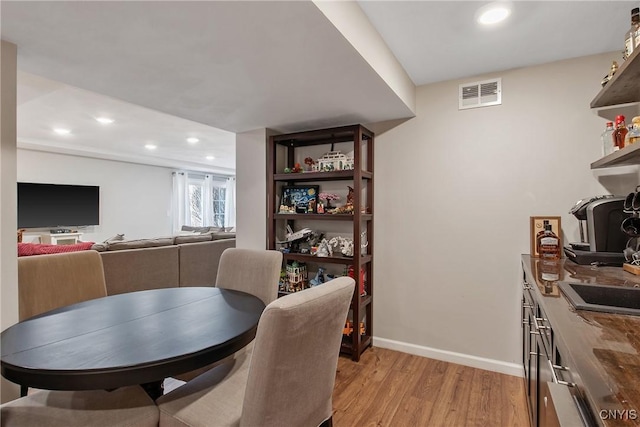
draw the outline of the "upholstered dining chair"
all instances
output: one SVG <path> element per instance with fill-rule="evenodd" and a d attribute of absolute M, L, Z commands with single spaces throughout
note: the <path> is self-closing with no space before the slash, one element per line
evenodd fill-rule
<path fill-rule="evenodd" d="M 332 397 L 343 328 L 355 286 L 354 280 L 348 277 L 339 277 L 321 285 L 283 297 L 269 304 L 261 316 L 252 352 L 239 353 L 229 360 L 160 398 L 156 401 L 160 411 L 160 427 L 209 426 L 289 426 L 293 427 L 331 425 Z"/>
<path fill-rule="evenodd" d="M 159 414 L 158 409 L 153 400 L 138 386 L 120 388 L 111 392 L 102 390 L 92 391 L 48 391 L 42 390 L 0 406 L 0 418 L 2 427 L 100 427 L 104 426 L 121 427 L 154 427 L 158 426 Z"/>
<path fill-rule="evenodd" d="M 111 391 L 52 391 L 31 389 L 27 396 L 27 387 L 21 387 L 22 397 L 4 404 L 0 407 L 1 427 L 64 426 L 72 427 L 97 426 L 156 426 L 158 422 L 158 411 L 153 401 L 140 386 L 130 386 Z M 102 260 L 98 252 L 89 250 L 74 252 L 18 258 L 19 317 L 21 321 L 50 310 L 68 305 L 107 296 Z"/>
<path fill-rule="evenodd" d="M 282 265 L 282 253 L 274 250 L 257 250 L 234 248 L 228 248 L 221 254 L 216 280 L 216 287 L 237 290 L 249 293 L 258 297 L 267 305 L 277 298 L 279 277 Z"/>
<path fill-rule="evenodd" d="M 93 299 L 107 296 L 105 279 L 102 261 L 101 257 L 97 251 L 90 250 L 55 254 L 18 257 L 18 292 L 19 320 L 21 321 L 54 309 Z M 21 395 L 26 395 L 27 387 L 21 387 Z"/>
<path fill-rule="evenodd" d="M 53 309 L 76 303 L 107 296 L 104 272 L 101 256 L 97 251 L 89 250 L 83 251 L 45 255 L 18 257 L 19 318 L 21 321 Z"/>
<path fill-rule="evenodd" d="M 277 298 L 278 286 L 283 257 L 281 252 L 273 250 L 257 250 L 233 248 L 226 248 L 220 258 L 215 287 L 242 291 L 258 297 L 267 305 Z M 174 376 L 178 381 L 189 381 L 223 362 L 219 361 L 198 369 Z M 252 343 L 248 347 L 245 351 L 251 351 Z"/>

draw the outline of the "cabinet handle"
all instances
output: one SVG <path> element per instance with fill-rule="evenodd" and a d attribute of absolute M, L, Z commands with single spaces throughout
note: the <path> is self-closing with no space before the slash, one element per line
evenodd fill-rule
<path fill-rule="evenodd" d="M 523 303 L 522 307 L 526 309 L 529 308 L 527 309 L 532 309 L 535 307 L 531 304 L 525 304 Z"/>
<path fill-rule="evenodd" d="M 523 284 L 523 289 L 526 290 L 531 290 L 532 288 L 532 287 L 529 283 L 525 282 Z"/>
<path fill-rule="evenodd" d="M 555 370 L 558 366 L 559 365 L 555 365 L 550 361 L 552 360 L 547 360 L 550 368 L 553 380 L 554 383 L 571 387 L 575 387 L 577 385 L 574 383 L 561 380 L 558 380 Z M 564 370 L 568 371 L 570 369 L 563 367 L 558 367 L 563 369 Z"/>
<path fill-rule="evenodd" d="M 529 351 L 529 355 L 534 356 L 539 356 L 539 353 L 531 351 L 530 353 Z"/>
<path fill-rule="evenodd" d="M 540 335 L 540 332 L 534 331 L 530 331 L 530 334 L 533 335 Z"/>

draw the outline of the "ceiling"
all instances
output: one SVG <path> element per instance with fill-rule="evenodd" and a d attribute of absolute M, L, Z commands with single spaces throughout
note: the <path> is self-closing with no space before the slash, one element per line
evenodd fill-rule
<path fill-rule="evenodd" d="M 235 167 L 235 133 L 263 128 L 286 132 L 357 123 L 368 123 L 410 117 L 414 114 L 347 39 L 311 1 L 285 2 L 157 1 L 131 2 L 109 1 L 74 2 L 54 1 L 31 2 L 2 0 L 0 9 L 2 39 L 18 44 L 18 147 L 233 174 Z M 473 19 L 477 9 L 488 2 L 464 1 L 361 1 L 357 2 L 416 85 L 476 75 L 591 54 L 622 50 L 624 33 L 629 25 L 629 12 L 638 2 L 593 1 L 547 2 L 514 1 L 511 19 L 493 29 L 479 28 Z M 97 115 L 108 115 L 116 121 L 105 127 L 94 120 Z M 53 126 L 70 128 L 72 134 L 61 136 L 50 132 Z M 185 142 L 190 135 L 201 139 L 196 145 Z M 143 148 L 151 142 L 159 147 L 151 152 Z"/>

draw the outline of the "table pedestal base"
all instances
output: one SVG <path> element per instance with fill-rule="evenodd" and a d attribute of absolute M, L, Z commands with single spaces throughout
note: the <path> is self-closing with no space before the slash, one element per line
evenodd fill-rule
<path fill-rule="evenodd" d="M 163 384 L 163 380 L 158 381 L 154 381 L 149 383 L 141 384 L 141 386 L 144 390 L 154 401 L 163 395 L 164 389 Z"/>

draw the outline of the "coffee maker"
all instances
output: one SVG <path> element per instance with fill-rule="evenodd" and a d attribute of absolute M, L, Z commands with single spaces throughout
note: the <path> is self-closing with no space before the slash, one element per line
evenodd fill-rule
<path fill-rule="evenodd" d="M 625 260 L 623 252 L 629 239 L 621 229 L 621 223 L 630 215 L 624 211 L 625 198 L 611 195 L 605 195 L 579 200 L 569 212 L 574 215 L 579 222 L 580 242 L 574 242 L 564 247 L 564 252 L 569 259 L 579 264 L 586 265 L 590 264 L 603 265 L 622 265 Z"/>

